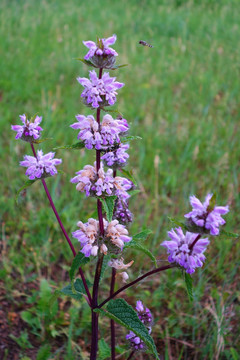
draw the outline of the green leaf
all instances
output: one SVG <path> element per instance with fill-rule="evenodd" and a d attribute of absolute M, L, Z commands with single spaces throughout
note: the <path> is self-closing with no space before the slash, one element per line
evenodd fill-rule
<path fill-rule="evenodd" d="M 62 294 L 60 290 L 55 290 L 51 297 L 50 298 L 49 303 L 48 303 L 50 311 L 52 311 L 52 308 L 56 301 Z"/>
<path fill-rule="evenodd" d="M 129 243 L 125 244 L 124 249 L 131 248 L 135 250 L 141 251 L 142 252 L 150 258 L 154 263 L 155 267 L 157 267 L 157 263 L 156 259 L 152 253 L 140 243 L 133 240 L 132 239 Z"/>
<path fill-rule="evenodd" d="M 69 284 L 67 286 L 60 290 L 60 294 L 61 293 L 65 295 L 69 296 L 76 300 L 80 300 L 82 297 L 82 293 L 76 291 L 76 288 L 74 293 L 72 287 L 72 286 L 73 285 Z"/>
<path fill-rule="evenodd" d="M 127 191 L 129 192 L 127 193 L 131 196 L 133 196 L 141 192 L 140 190 L 136 189 L 134 190 Z"/>
<path fill-rule="evenodd" d="M 55 290 L 50 299 L 48 303 L 48 305 L 51 312 L 52 310 L 52 308 L 55 302 L 60 296 L 65 295 L 69 296 L 75 299 L 75 300 L 79 300 L 82 298 L 82 294 L 86 294 L 85 288 L 81 279 L 76 279 L 76 280 L 73 284 L 71 283 L 67 285 L 67 286 L 60 290 Z M 88 288 L 92 286 L 92 283 L 90 281 L 86 280 Z"/>
<path fill-rule="evenodd" d="M 121 112 L 119 112 L 119 110 L 110 109 L 106 108 L 108 109 L 105 108 L 100 106 L 101 110 L 103 110 L 105 112 L 111 113 L 115 113 L 119 116 L 122 116 Z"/>
<path fill-rule="evenodd" d="M 192 282 L 192 277 L 190 276 L 191 275 L 185 272 L 184 274 L 184 278 L 185 282 L 188 295 L 190 301 L 192 302 L 193 300 Z"/>
<path fill-rule="evenodd" d="M 124 67 L 128 66 L 128 64 L 123 64 L 119 65 L 115 65 L 108 70 L 114 70 Z"/>
<path fill-rule="evenodd" d="M 84 254 L 79 252 L 74 258 L 70 269 L 69 274 L 71 281 L 74 279 L 75 274 L 79 267 L 81 267 L 83 265 L 87 264 L 90 260 L 87 256 L 86 258 Z"/>
<path fill-rule="evenodd" d="M 68 145 L 56 147 L 52 150 L 65 149 L 73 149 L 75 150 L 84 148 L 85 146 L 84 142 L 78 142 L 72 145 Z"/>
<path fill-rule="evenodd" d="M 76 279 L 76 281 L 74 283 L 74 287 L 77 292 L 84 294 L 86 294 L 86 291 L 83 283 L 81 279 Z M 92 286 L 92 283 L 90 281 L 86 280 L 87 286 L 90 287 Z"/>
<path fill-rule="evenodd" d="M 107 309 L 94 309 L 94 311 L 106 316 L 111 319 L 123 326 L 127 329 L 132 331 L 142 340 L 143 340 L 146 345 L 149 349 L 155 356 L 155 358 L 159 360 L 156 347 L 152 338 L 149 334 L 147 329 L 138 317 L 137 313 L 133 309 L 124 299 L 118 299 L 114 300 L 110 300 L 106 308 Z"/>
<path fill-rule="evenodd" d="M 146 240 L 148 236 L 152 233 L 152 230 L 148 229 L 141 231 L 140 233 L 136 234 L 131 238 L 136 241 L 142 240 Z"/>
<path fill-rule="evenodd" d="M 110 196 L 103 198 L 99 198 L 103 205 L 104 209 L 106 213 L 106 217 L 109 223 L 112 219 L 114 209 L 115 201 L 117 198 L 117 196 Z"/>
<path fill-rule="evenodd" d="M 223 235 L 227 237 L 238 238 L 239 236 L 239 234 L 225 231 L 226 230 L 221 229 L 220 234 L 221 235 Z"/>
<path fill-rule="evenodd" d="M 134 172 L 130 171 L 124 169 L 122 169 L 120 170 L 123 175 L 127 178 L 132 181 L 134 185 L 137 185 L 137 183 L 133 175 L 133 173 Z"/>
<path fill-rule="evenodd" d="M 26 181 L 24 185 L 17 191 L 15 198 L 16 203 L 18 203 L 18 198 L 21 192 L 31 186 L 36 180 L 36 179 L 34 180 L 30 180 Z"/>
<path fill-rule="evenodd" d="M 54 139 L 52 138 L 44 138 L 42 139 L 37 139 L 33 141 L 33 143 L 38 144 L 39 144 L 46 141 Z"/>
<path fill-rule="evenodd" d="M 87 60 L 86 60 L 83 58 L 79 58 L 75 59 L 78 60 L 82 62 L 88 66 L 92 67 L 97 68 L 97 66 L 93 65 L 91 61 Z"/>
<path fill-rule="evenodd" d="M 211 198 L 208 206 L 207 211 L 211 212 L 214 208 L 216 205 L 216 193 L 214 193 Z"/>
<path fill-rule="evenodd" d="M 106 343 L 104 339 L 100 339 L 98 344 L 99 350 L 99 354 L 98 356 L 99 360 L 103 360 L 108 359 L 111 357 L 111 351 L 109 345 Z"/>
<path fill-rule="evenodd" d="M 176 219 L 169 217 L 168 218 L 174 225 L 179 226 L 186 230 L 188 230 L 188 228 L 185 223 L 182 222 Z"/>
<path fill-rule="evenodd" d="M 230 349 L 230 350 L 233 360 L 239 360 L 240 356 L 237 352 L 232 346 Z"/>
<path fill-rule="evenodd" d="M 42 346 L 41 346 L 37 354 L 36 360 L 46 360 L 50 357 L 51 353 L 51 349 L 50 345 L 46 344 Z"/>
<path fill-rule="evenodd" d="M 126 143 L 133 140 L 142 140 L 142 138 L 138 136 L 125 136 L 121 138 L 121 142 L 124 143 Z"/>

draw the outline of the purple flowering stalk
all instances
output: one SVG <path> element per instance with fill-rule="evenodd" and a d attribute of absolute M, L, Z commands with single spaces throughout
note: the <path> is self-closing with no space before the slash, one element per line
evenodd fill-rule
<path fill-rule="evenodd" d="M 116 296 L 150 276 L 174 268 L 179 268 L 187 274 L 193 274 L 197 268 L 202 267 L 206 260 L 205 253 L 210 242 L 208 236 L 218 236 L 225 221 L 222 216 L 229 212 L 228 206 L 215 206 L 215 196 L 208 194 L 203 204 L 194 196 L 189 197 L 193 210 L 186 214 L 186 225 L 172 229 L 168 233 L 169 239 L 159 244 L 167 250 L 169 264 L 152 269 L 134 280 L 129 282 L 128 268 L 132 266 L 134 261 L 126 263 L 123 257 L 123 251 L 137 241 L 138 237 L 132 238 L 129 234 L 128 226 L 133 220 L 133 215 L 128 207 L 131 192 L 135 187 L 132 181 L 117 174 L 118 170 L 127 165 L 129 144 L 121 139 L 127 135 L 129 128 L 127 120 L 119 116 L 117 118 L 105 113 L 101 120 L 101 111 L 107 106 L 111 106 L 115 104 L 118 89 L 122 88 L 124 84 L 116 81 L 116 77 L 111 77 L 104 69 L 116 69 L 115 64 L 117 53 L 111 46 L 116 42 L 116 34 L 108 38 L 98 38 L 96 43 L 92 41 L 82 42 L 89 50 L 85 57 L 84 63 L 99 69 L 98 73 L 94 70 L 89 72 L 90 79 L 78 77 L 77 80 L 84 88 L 81 95 L 84 104 L 93 110 L 96 109 L 96 116 L 78 114 L 71 128 L 78 131 L 77 137 L 86 149 L 95 151 L 97 161 L 92 165 L 87 165 L 76 173 L 71 182 L 76 185 L 77 191 L 97 199 L 97 204 L 98 219 L 89 218 L 86 222 L 78 221 L 76 230 L 71 234 L 80 244 L 80 258 L 88 259 L 97 258 L 97 262 L 94 277 L 92 295 L 90 292 L 82 268 L 78 267 L 85 291 L 83 295 L 87 300 L 91 309 L 92 325 L 90 360 L 96 360 L 98 351 L 98 312 L 104 305 L 113 303 Z M 43 184 L 47 197 L 74 257 L 77 253 L 63 225 L 52 199 L 44 179 L 58 174 L 57 166 L 61 164 L 62 160 L 54 157 L 56 153 L 50 152 L 44 155 L 42 150 L 35 151 L 33 143 L 37 142 L 43 129 L 39 125 L 43 118 L 37 117 L 29 121 L 25 115 L 20 115 L 23 125 L 12 125 L 12 130 L 17 132 L 16 139 L 21 139 L 30 143 L 34 156 L 25 155 L 20 165 L 27 168 L 26 175 L 29 179 L 34 181 L 40 179 Z M 133 328 L 130 320 L 126 327 L 131 330 L 126 336 L 129 346 L 130 353 L 128 358 L 137 357 L 138 351 L 145 352 L 149 343 L 149 338 L 152 331 L 153 317 L 150 310 L 143 305 L 142 301 L 138 299 L 135 313 L 125 301 L 125 309 L 138 323 L 137 328 Z M 109 296 L 99 304 L 99 285 L 105 255 L 109 257 L 107 265 L 112 270 Z M 111 335 L 111 359 L 116 360 L 115 343 L 115 323 L 110 315 Z M 115 283 L 117 278 L 127 284 L 115 291 Z M 157 350 L 152 349 L 157 359 Z"/>
<path fill-rule="evenodd" d="M 12 125 L 11 127 L 13 131 L 17 131 L 16 139 L 20 139 L 30 143 L 32 151 L 34 156 L 24 155 L 24 161 L 20 162 L 21 166 L 27 167 L 26 176 L 28 176 L 30 180 L 40 179 L 43 185 L 51 207 L 56 217 L 60 227 L 69 245 L 74 257 L 76 256 L 76 252 L 74 247 L 68 235 L 57 211 L 49 191 L 46 183 L 44 179 L 46 177 L 54 176 L 57 172 L 56 165 L 61 164 L 62 160 L 60 159 L 54 159 L 55 153 L 51 152 L 47 154 L 43 155 L 42 149 L 36 153 L 33 143 L 40 138 L 40 132 L 44 130 L 38 125 L 42 121 L 42 117 L 36 117 L 34 121 L 28 121 L 25 114 L 20 116 L 23 125 Z M 83 271 L 81 267 L 79 267 L 79 273 L 82 279 L 83 283 L 87 295 L 86 299 L 90 305 L 92 300 L 84 275 Z"/>

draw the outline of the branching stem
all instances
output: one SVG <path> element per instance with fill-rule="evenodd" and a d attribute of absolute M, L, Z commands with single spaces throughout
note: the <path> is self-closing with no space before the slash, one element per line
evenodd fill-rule
<path fill-rule="evenodd" d="M 50 204 L 59 224 L 60 227 L 70 247 L 74 257 L 76 256 L 76 252 L 74 247 L 65 229 L 58 213 L 55 206 L 49 191 L 46 183 L 44 179 L 41 179 L 43 185 Z M 84 275 L 82 270 L 80 266 L 79 271 L 79 273 L 82 279 L 84 287 L 85 288 L 88 299 L 88 302 L 91 307 L 91 305 L 92 299 Z M 31 146 L 34 156 L 37 158 L 36 152 L 33 144 L 31 144 Z"/>
<path fill-rule="evenodd" d="M 175 263 L 171 265 L 167 265 L 150 271 L 139 277 L 133 281 L 126 285 L 122 287 L 111 295 L 98 306 L 98 308 L 101 308 L 103 306 L 117 295 L 123 291 L 139 282 L 145 278 L 156 273 L 170 269 L 176 267 Z"/>

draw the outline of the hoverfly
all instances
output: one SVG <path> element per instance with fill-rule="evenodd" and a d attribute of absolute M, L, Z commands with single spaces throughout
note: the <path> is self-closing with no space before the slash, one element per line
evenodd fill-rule
<path fill-rule="evenodd" d="M 147 47 L 153 48 L 153 46 L 145 41 L 141 40 L 140 39 L 139 44 L 140 44 L 144 46 L 149 46 Z"/>

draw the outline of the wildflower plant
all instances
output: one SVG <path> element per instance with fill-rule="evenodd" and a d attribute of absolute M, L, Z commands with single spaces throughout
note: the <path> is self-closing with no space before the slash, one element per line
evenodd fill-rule
<path fill-rule="evenodd" d="M 118 69 L 122 65 L 115 65 L 117 53 L 112 47 L 118 37 L 114 35 L 106 39 L 97 39 L 97 42 L 85 41 L 83 43 L 89 51 L 81 61 L 94 69 L 89 72 L 89 78 L 78 77 L 77 80 L 83 88 L 81 95 L 83 102 L 88 108 L 86 114 L 78 114 L 75 121 L 70 126 L 75 132 L 78 142 L 73 145 L 60 148 L 77 149 L 84 148 L 95 152 L 95 162 L 84 167 L 71 176 L 71 183 L 75 185 L 77 191 L 96 199 L 98 218 L 76 219 L 76 229 L 68 236 L 46 184 L 45 178 L 57 175 L 62 160 L 55 157 L 54 151 L 43 155 L 42 150 L 35 150 L 34 144 L 41 144 L 41 134 L 43 130 L 39 125 L 43 118 L 38 116 L 28 121 L 26 115 L 21 115 L 20 119 L 23 125 L 12 125 L 12 130 L 17 132 L 16 138 L 29 142 L 34 156 L 26 155 L 20 165 L 27 168 L 26 175 L 30 179 L 20 190 L 27 187 L 37 180 L 41 181 L 52 208 L 62 231 L 71 249 L 74 259 L 69 273 L 70 283 L 64 288 L 53 293 L 51 304 L 61 295 L 67 295 L 79 300 L 85 299 L 90 307 L 92 325 L 90 355 L 90 360 L 98 359 L 99 316 L 110 317 L 111 339 L 111 359 L 115 360 L 115 323 L 119 323 L 129 331 L 126 335 L 129 352 L 128 360 L 133 357 L 138 358 L 137 352 L 151 352 L 157 360 L 162 349 L 157 349 L 151 336 L 154 331 L 154 321 L 151 311 L 138 299 L 135 310 L 123 298 L 115 298 L 119 294 L 150 276 L 171 269 L 179 269 L 184 273 L 188 294 L 192 296 L 191 274 L 204 265 L 211 235 L 215 237 L 221 234 L 225 221 L 222 217 L 229 211 L 228 206 L 216 206 L 216 196 L 209 193 L 203 203 L 194 196 L 190 196 L 191 211 L 185 215 L 186 223 L 171 219 L 176 226 L 168 232 L 169 239 L 159 243 L 159 252 L 166 248 L 168 256 L 165 265 L 158 267 L 155 257 L 142 243 L 152 231 L 145 229 L 134 235 L 129 227 L 134 217 L 128 207 L 130 197 L 136 193 L 136 185 L 130 172 L 123 169 L 127 164 L 129 157 L 128 153 L 130 140 L 140 138 L 129 135 L 129 122 L 119 114 L 115 116 L 108 114 L 106 108 L 115 104 L 118 90 L 125 85 L 117 81 L 115 77 L 111 77 L 108 71 Z M 129 281 L 128 268 L 137 266 L 133 259 L 127 259 L 127 249 L 140 250 L 152 260 L 152 269 L 134 280 Z M 100 280 L 104 277 L 106 267 L 111 269 L 110 295 L 100 302 L 99 295 Z M 94 275 L 91 282 L 86 280 L 84 272 L 87 263 L 95 260 L 96 266 Z M 125 283 L 115 291 L 116 279 Z M 77 269 L 80 277 L 76 279 Z M 77 242 L 75 248 L 72 239 Z"/>

